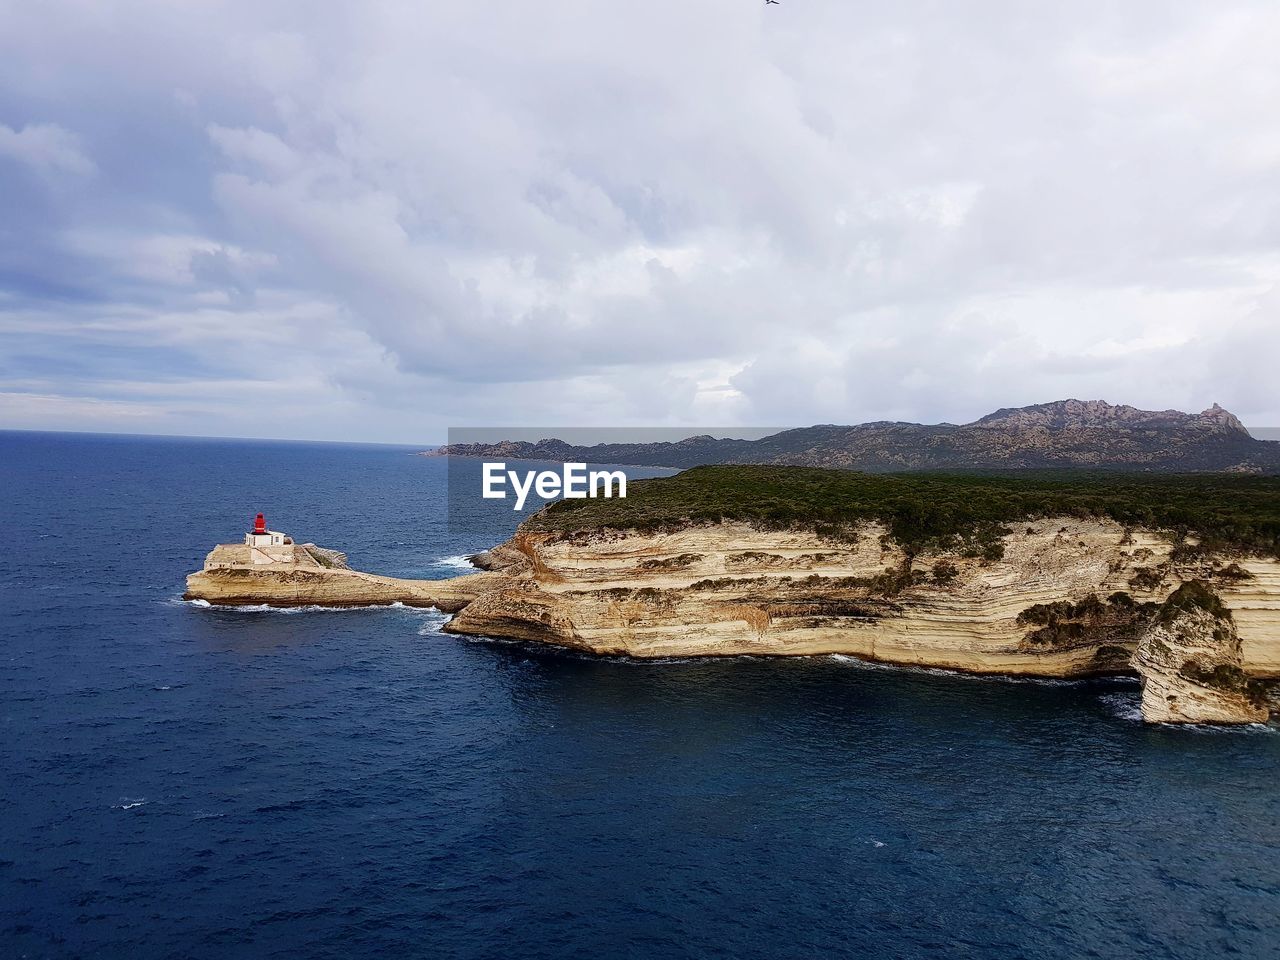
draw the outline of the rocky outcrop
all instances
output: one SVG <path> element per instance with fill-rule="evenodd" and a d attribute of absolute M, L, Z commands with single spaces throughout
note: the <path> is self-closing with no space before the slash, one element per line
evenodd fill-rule
<path fill-rule="evenodd" d="M 1129 406 L 1071 399 L 998 411 L 964 425 L 877 422 L 854 425 L 819 425 L 783 431 L 757 440 L 723 439 L 700 434 L 677 442 L 572 445 L 557 439 L 450 444 L 426 454 L 490 458 L 640 465 L 684 468 L 709 464 L 791 465 L 851 469 L 872 472 L 964 468 L 1011 469 L 1058 467 L 1118 468 L 1171 471 L 1222 471 L 1280 474 L 1280 443 L 1254 439 L 1236 417 L 1216 404 L 1195 415 L 1174 410 L 1146 411 Z"/>
<path fill-rule="evenodd" d="M 1005 430 L 1011 433 L 1054 432 L 1110 429 L 1120 431 L 1171 431 L 1203 435 L 1215 434 L 1235 439 L 1247 439 L 1249 434 L 1239 419 L 1216 403 L 1199 414 L 1188 414 L 1175 410 L 1147 411 L 1123 404 L 1115 405 L 1098 400 L 1084 401 L 1072 399 L 1018 408 L 1005 408 L 983 417 L 970 426 Z"/>
<path fill-rule="evenodd" d="M 478 574 L 439 581 L 422 581 L 380 576 L 348 569 L 345 555 L 310 544 L 298 546 L 293 563 L 253 564 L 241 544 L 223 544 L 210 551 L 202 570 L 188 576 L 184 599 L 225 606 L 262 605 L 284 607 L 313 606 L 348 607 L 401 603 L 412 606 L 435 607 L 450 613 L 461 609 L 494 584 L 489 574 Z"/>
<path fill-rule="evenodd" d="M 1254 556 L 1215 559 L 1157 534 L 1104 520 L 1055 517 L 1026 521 L 1004 534 L 999 551 L 905 553 L 880 524 L 868 523 L 835 539 L 804 530 L 766 530 L 744 523 L 712 523 L 648 532 L 605 529 L 564 533 L 526 529 L 475 559 L 487 572 L 441 581 L 405 580 L 318 566 L 266 569 L 225 564 L 228 554 L 213 551 L 204 570 L 188 577 L 188 597 L 216 604 L 357 605 L 400 602 L 454 611 L 447 632 L 543 642 L 596 653 L 646 658 L 701 656 L 843 654 L 882 663 L 1040 677 L 1134 674 L 1136 653 L 1153 719 L 1210 722 L 1266 717 L 1251 681 L 1280 677 L 1280 561 Z M 1208 584 L 1228 616 L 1178 606 L 1190 582 Z"/>
<path fill-rule="evenodd" d="M 1231 612 L 1212 589 L 1198 580 L 1181 585 L 1165 602 L 1138 644 L 1134 664 L 1143 682 L 1142 711 L 1145 721 L 1157 723 L 1194 723 L 1233 724 L 1265 722 L 1269 714 L 1265 689 L 1244 670 L 1242 644 Z"/>
<path fill-rule="evenodd" d="M 1280 563 L 1260 558 L 1177 560 L 1167 538 L 1105 521 L 1059 517 L 1023 524 L 1003 538 L 1003 556 L 997 561 L 947 552 L 908 557 L 876 524 L 867 524 L 853 542 L 830 540 L 808 532 L 760 530 L 749 525 L 723 523 L 652 533 L 605 531 L 562 535 L 525 532 L 487 554 L 485 563 L 504 577 L 446 626 L 450 632 L 540 640 L 594 652 L 643 657 L 757 654 L 846 654 L 881 662 L 1050 677 L 1071 677 L 1132 672 L 1131 657 L 1160 604 L 1179 584 L 1195 578 L 1213 582 L 1241 623 L 1242 664 L 1254 676 L 1280 676 Z"/>

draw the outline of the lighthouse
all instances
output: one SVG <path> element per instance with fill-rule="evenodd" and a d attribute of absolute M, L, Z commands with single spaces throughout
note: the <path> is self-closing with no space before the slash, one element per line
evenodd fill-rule
<path fill-rule="evenodd" d="M 335 551 L 322 550 L 313 544 L 296 544 L 292 537 L 282 532 L 269 529 L 263 513 L 257 513 L 252 521 L 250 531 L 245 533 L 241 542 L 220 544 L 206 557 L 204 570 L 241 569 L 248 568 L 257 570 L 296 569 L 300 566 L 310 569 L 347 569 L 345 557 Z"/>
<path fill-rule="evenodd" d="M 266 530 L 266 517 L 260 513 L 253 520 L 253 530 L 244 535 L 244 545 L 253 549 L 257 549 L 273 547 L 292 547 L 293 543 L 291 536 L 286 536 L 278 530 Z"/>

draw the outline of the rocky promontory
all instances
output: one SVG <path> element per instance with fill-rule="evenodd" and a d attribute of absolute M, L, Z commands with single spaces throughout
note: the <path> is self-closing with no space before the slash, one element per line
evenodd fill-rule
<path fill-rule="evenodd" d="M 456 614 L 443 629 L 450 633 L 528 640 L 602 654 L 647 658 L 704 656 L 841 654 L 887 664 L 1036 677 L 1141 676 L 1144 717 L 1155 722 L 1251 723 L 1267 718 L 1262 685 L 1280 679 L 1280 560 L 1274 547 L 1275 482 L 1240 478 L 1213 493 L 1203 485 L 1140 486 L 1128 494 L 1110 483 L 1093 488 L 1081 480 L 1046 486 L 987 478 L 865 481 L 842 472 L 834 481 L 821 471 L 703 468 L 675 477 L 637 483 L 627 501 L 562 501 L 525 522 L 513 538 L 476 558 L 484 572 L 443 581 L 401 580 L 319 565 L 270 570 L 239 564 L 220 546 L 188 581 L 188 597 L 213 603 L 330 604 L 403 603 L 435 606 Z M 738 511 L 726 486 L 752 492 L 748 507 Z M 1151 518 L 1151 525 L 1124 522 L 1132 508 Z M 719 516 L 699 515 L 710 489 Z M 814 504 L 834 505 L 820 516 L 801 517 Z"/>
<path fill-rule="evenodd" d="M 493 584 L 491 576 L 483 573 L 434 582 L 381 576 L 350 569 L 343 553 L 302 543 L 275 562 L 255 562 L 248 547 L 242 544 L 219 544 L 207 555 L 202 569 L 188 576 L 184 598 L 221 606 L 262 605 L 280 607 L 318 606 L 339 607 L 373 606 L 400 603 L 410 606 L 435 607 L 450 613 L 461 609 Z"/>
<path fill-rule="evenodd" d="M 1233 723 L 1266 721 L 1269 712 L 1265 687 L 1245 669 L 1242 640 L 1238 635 L 1230 608 L 1202 581 L 1185 582 L 1167 599 L 1138 643 L 1134 664 L 1143 681 L 1142 713 L 1148 721 L 1174 723 Z"/>

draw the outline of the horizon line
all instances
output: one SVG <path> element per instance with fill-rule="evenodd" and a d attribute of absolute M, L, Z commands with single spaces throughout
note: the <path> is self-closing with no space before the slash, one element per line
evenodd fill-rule
<path fill-rule="evenodd" d="M 229 435 L 156 433 L 100 430 L 92 430 L 0 427 L 0 434 L 50 434 L 74 436 L 114 437 L 136 439 L 159 439 L 296 443 L 428 448 L 444 446 L 445 442 L 412 442 L 329 439 L 314 439 L 290 437 L 237 436 Z"/>

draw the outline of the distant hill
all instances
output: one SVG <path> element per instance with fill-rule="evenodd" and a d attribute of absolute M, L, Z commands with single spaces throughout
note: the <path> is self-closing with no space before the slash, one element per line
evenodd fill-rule
<path fill-rule="evenodd" d="M 702 435 L 675 442 L 575 446 L 555 439 L 444 446 L 426 455 L 604 463 L 682 468 L 712 464 L 794 465 L 885 472 L 932 470 L 1110 469 L 1168 472 L 1201 472 L 1280 473 L 1280 442 L 1254 439 L 1235 416 L 1216 405 L 1196 415 L 1173 411 L 1143 411 L 1130 406 L 1072 399 L 1018 408 L 1001 409 L 970 424 L 922 424 L 882 421 L 849 426 L 819 425 L 785 431 L 756 440 L 731 440 Z"/>

